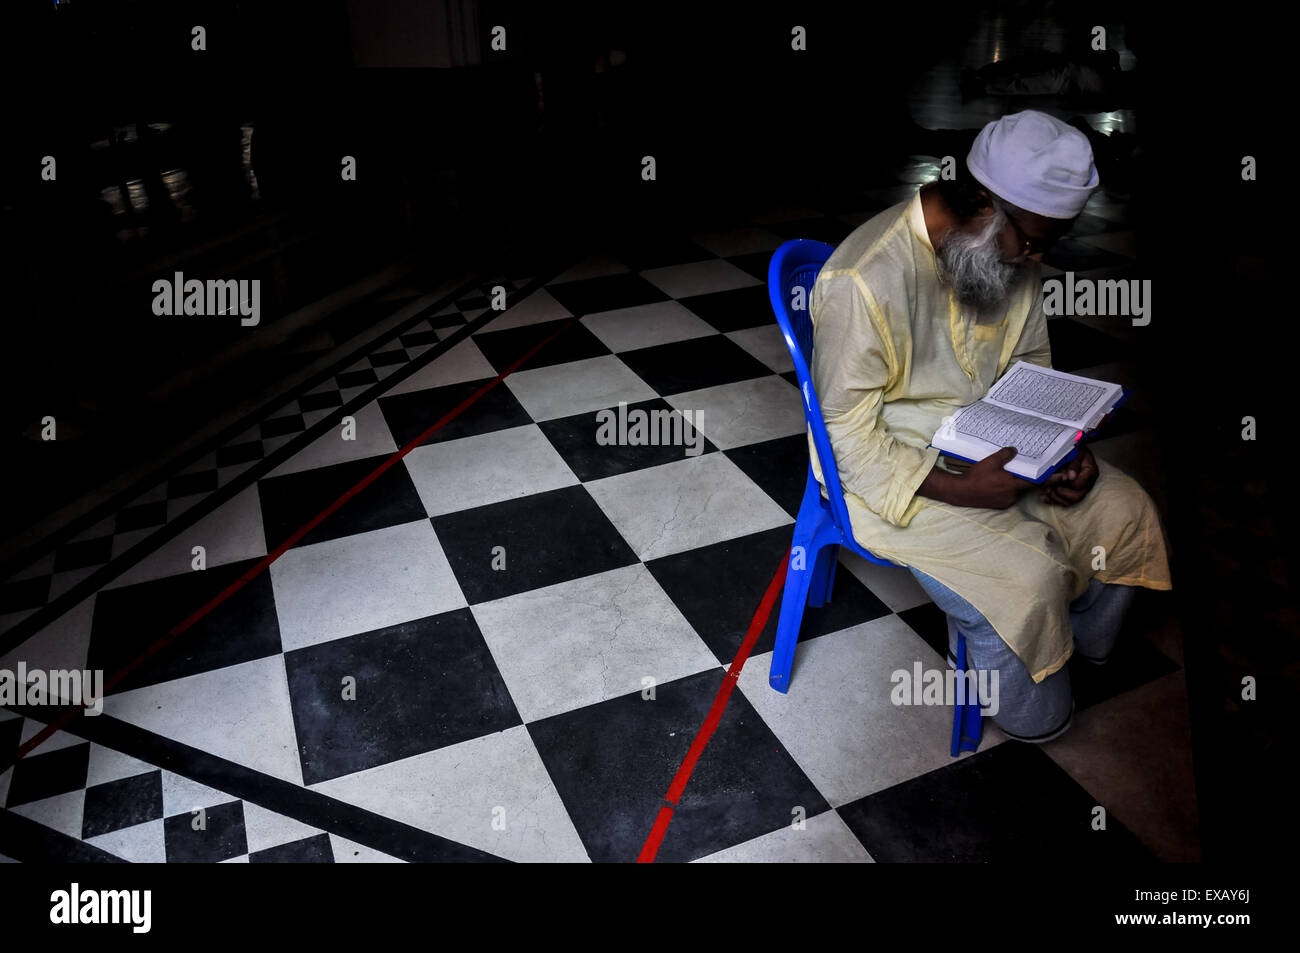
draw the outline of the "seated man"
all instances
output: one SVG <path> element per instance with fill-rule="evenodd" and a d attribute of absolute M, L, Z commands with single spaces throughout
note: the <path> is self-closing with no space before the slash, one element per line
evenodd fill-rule
<path fill-rule="evenodd" d="M 870 551 L 906 566 L 967 639 L 970 668 L 998 670 L 998 726 L 1018 740 L 1047 741 L 1067 729 L 1074 709 L 1065 665 L 1075 648 L 1092 661 L 1106 660 L 1135 587 L 1171 589 L 1163 531 L 1151 498 L 1132 478 L 1083 449 L 1040 488 L 1003 470 L 1016 451 L 1008 447 L 974 465 L 959 465 L 926 446 L 947 415 L 980 398 L 1017 359 L 1051 366 L 1039 266 L 1044 249 L 1068 230 L 1099 181 L 1086 136 L 1043 112 L 1023 111 L 990 123 L 978 134 L 959 179 L 928 184 L 912 199 L 878 214 L 851 233 L 822 268 L 809 300 L 815 335 L 811 367 L 856 539 Z M 810 436 L 814 473 L 825 483 Z"/>

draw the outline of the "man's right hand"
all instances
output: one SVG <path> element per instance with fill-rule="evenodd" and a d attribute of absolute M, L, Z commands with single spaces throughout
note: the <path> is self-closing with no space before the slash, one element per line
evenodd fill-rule
<path fill-rule="evenodd" d="M 1005 447 L 974 464 L 958 479 L 957 486 L 958 505 L 997 509 L 1005 509 L 1015 504 L 1020 494 L 1035 485 L 1007 471 L 1004 466 L 1017 455 L 1016 447 Z"/>

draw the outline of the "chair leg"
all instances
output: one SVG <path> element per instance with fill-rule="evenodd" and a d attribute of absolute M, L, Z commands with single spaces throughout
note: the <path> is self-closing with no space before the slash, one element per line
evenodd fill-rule
<path fill-rule="evenodd" d="M 982 737 L 982 704 L 977 692 L 973 700 L 968 691 L 964 696 L 964 701 L 954 699 L 954 718 L 950 753 L 952 757 L 957 757 L 962 750 L 977 751 Z M 965 682 L 967 668 L 966 641 L 964 635 L 959 630 L 957 636 L 956 678 L 958 683 Z"/>
<path fill-rule="evenodd" d="M 831 597 L 837 563 L 838 545 L 832 544 L 822 548 L 817 557 L 810 589 L 808 604 L 813 607 L 820 607 L 829 602 Z"/>
<path fill-rule="evenodd" d="M 815 576 L 817 563 L 814 558 L 811 565 L 805 560 L 801 569 L 795 569 L 792 561 L 788 566 L 782 597 L 773 657 L 769 678 L 771 687 L 783 693 L 788 693 L 791 670 L 803 614 Z M 824 547 L 823 551 L 831 547 Z"/>

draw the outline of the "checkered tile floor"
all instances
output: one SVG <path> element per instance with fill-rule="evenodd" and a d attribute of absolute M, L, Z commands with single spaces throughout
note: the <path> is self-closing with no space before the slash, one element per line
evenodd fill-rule
<path fill-rule="evenodd" d="M 788 545 L 807 467 L 800 398 L 763 286 L 772 249 L 791 236 L 835 242 L 916 185 L 874 190 L 839 208 L 773 210 L 733 230 L 623 245 L 553 275 L 495 275 L 430 316 L 423 314 L 204 458 L 63 542 L 0 587 L 0 667 L 121 669 L 175 624 L 227 587 L 336 498 L 552 334 L 544 347 L 316 527 L 182 636 L 138 666 L 105 700 L 103 715 L 79 720 L 0 775 L 0 855 L 19 859 L 165 861 L 358 861 L 395 860 L 633 861 Z M 1007 741 L 989 725 L 979 753 L 949 758 L 950 708 L 891 705 L 891 671 L 944 665 L 945 620 L 907 573 L 844 556 L 830 605 L 807 612 L 790 695 L 767 686 L 777 612 L 773 611 L 679 806 L 658 855 L 660 860 L 846 860 L 1195 859 L 1195 821 L 1179 642 L 1158 594 L 1138 605 L 1114 661 L 1104 669 L 1073 670 L 1080 713 L 1070 734 L 1045 748 Z M 1075 234 L 1048 258 L 1046 272 L 1138 277 L 1123 207 L 1097 195 Z M 1051 321 L 1056 366 L 1125 381 L 1136 346 L 1119 318 Z M 595 413 L 623 402 L 631 409 L 701 412 L 699 455 L 677 446 L 601 446 Z M 1096 451 L 1142 478 L 1144 422 L 1139 393 Z M 10 753 L 41 728 L 37 710 L 0 711 L 0 753 Z M 506 287 L 508 310 L 487 311 L 492 286 Z M 1109 812 L 1104 833 L 1090 826 L 1096 804 Z M 207 569 L 191 571 L 193 546 L 205 547 Z M 342 439 L 344 414 L 355 419 L 355 439 Z"/>

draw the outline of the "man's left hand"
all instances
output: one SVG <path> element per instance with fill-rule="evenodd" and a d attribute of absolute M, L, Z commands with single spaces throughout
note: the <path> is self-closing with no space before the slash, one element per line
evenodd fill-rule
<path fill-rule="evenodd" d="M 1084 445 L 1076 458 L 1055 473 L 1044 482 L 1041 498 L 1046 503 L 1064 506 L 1070 506 L 1083 499 L 1095 483 L 1099 474 L 1099 469 L 1090 449 Z"/>

